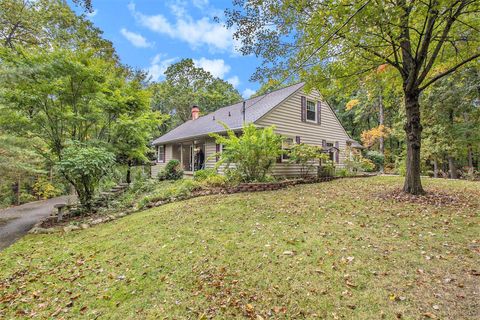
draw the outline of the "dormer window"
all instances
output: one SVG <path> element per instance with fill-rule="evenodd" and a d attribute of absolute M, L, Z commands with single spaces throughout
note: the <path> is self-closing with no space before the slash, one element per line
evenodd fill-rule
<path fill-rule="evenodd" d="M 315 101 L 307 100 L 306 107 L 306 120 L 310 122 L 316 122 L 317 118 L 317 113 Z"/>

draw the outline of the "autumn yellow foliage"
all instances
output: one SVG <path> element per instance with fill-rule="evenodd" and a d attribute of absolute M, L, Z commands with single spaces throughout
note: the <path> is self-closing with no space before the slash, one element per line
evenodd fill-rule
<path fill-rule="evenodd" d="M 361 102 L 357 99 L 352 99 L 354 100 L 351 100 L 347 103 L 345 108 L 347 111 L 352 109 L 354 107 L 360 103 Z"/>
<path fill-rule="evenodd" d="M 361 137 L 362 144 L 366 147 L 370 147 L 377 142 L 379 138 L 383 137 L 384 138 L 388 136 L 390 130 L 386 127 L 383 125 L 378 125 L 380 126 L 362 132 Z"/>

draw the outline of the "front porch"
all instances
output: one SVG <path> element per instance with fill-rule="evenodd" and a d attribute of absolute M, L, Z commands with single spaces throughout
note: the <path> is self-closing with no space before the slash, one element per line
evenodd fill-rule
<path fill-rule="evenodd" d="M 174 143 L 171 145 L 172 151 L 172 155 L 171 159 L 175 159 L 179 161 L 186 175 L 193 175 L 194 172 L 200 170 L 205 169 L 206 157 L 206 143 L 205 139 L 200 139 L 196 140 L 183 141 L 178 143 Z"/>

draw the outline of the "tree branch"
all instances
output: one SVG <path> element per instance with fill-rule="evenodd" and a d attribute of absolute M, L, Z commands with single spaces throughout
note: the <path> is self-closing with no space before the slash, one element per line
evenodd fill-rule
<path fill-rule="evenodd" d="M 455 71 L 462 66 L 471 61 L 475 60 L 475 59 L 480 57 L 480 53 L 476 53 L 476 54 L 456 65 L 450 69 L 444 72 L 438 74 L 428 81 L 426 84 L 419 88 L 419 91 L 422 91 L 429 86 L 438 80 L 447 75 Z"/>

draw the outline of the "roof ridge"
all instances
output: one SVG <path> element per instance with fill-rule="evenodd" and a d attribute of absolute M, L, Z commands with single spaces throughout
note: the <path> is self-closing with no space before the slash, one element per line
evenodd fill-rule
<path fill-rule="evenodd" d="M 249 101 L 254 99 L 258 99 L 259 100 L 268 95 L 281 90 L 287 89 L 300 84 L 304 85 L 306 83 L 302 82 L 298 82 L 282 88 L 276 89 L 274 90 L 259 96 L 253 97 L 246 99 L 241 100 L 232 104 L 222 107 L 216 110 L 206 114 L 200 116 L 199 118 L 207 116 L 212 114 L 225 108 L 231 107 L 235 105 L 240 103 Z M 252 107 L 253 105 L 251 106 L 247 106 L 247 108 Z M 191 120 L 187 120 L 187 122 L 189 121 Z M 202 107 L 200 106 L 199 106 L 200 108 Z"/>

